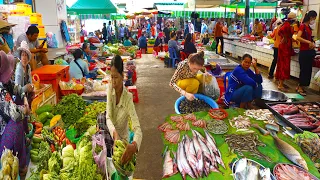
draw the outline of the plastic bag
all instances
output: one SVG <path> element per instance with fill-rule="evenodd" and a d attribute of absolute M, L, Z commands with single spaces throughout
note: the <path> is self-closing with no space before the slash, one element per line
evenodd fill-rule
<path fill-rule="evenodd" d="M 95 161 L 95 162 L 103 175 L 105 175 L 106 165 L 107 153 L 107 149 L 105 143 L 105 139 L 104 134 L 103 132 L 99 132 L 92 136 L 92 149 L 93 157 Z M 98 145 L 99 146 L 101 147 L 100 152 L 97 152 Z"/>
<path fill-rule="evenodd" d="M 213 99 L 218 99 L 220 95 L 220 90 L 217 81 L 215 77 L 209 74 L 203 74 L 202 92 L 203 94 L 212 98 Z"/>
<path fill-rule="evenodd" d="M 46 35 L 47 40 L 47 44 L 49 48 L 58 48 L 58 42 L 55 34 L 51 32 L 48 32 Z"/>
<path fill-rule="evenodd" d="M 320 85 L 320 69 L 315 75 L 314 78 L 315 82 L 319 87 Z"/>

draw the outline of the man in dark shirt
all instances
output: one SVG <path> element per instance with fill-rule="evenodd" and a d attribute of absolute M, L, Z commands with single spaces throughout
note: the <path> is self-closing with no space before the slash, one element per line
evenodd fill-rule
<path fill-rule="evenodd" d="M 164 28 L 164 31 L 163 31 L 165 34 L 165 43 L 167 44 L 170 39 L 170 35 L 169 24 Z"/>
<path fill-rule="evenodd" d="M 102 33 L 103 35 L 103 39 L 106 43 L 107 41 L 107 34 L 106 23 L 103 23 Z"/>

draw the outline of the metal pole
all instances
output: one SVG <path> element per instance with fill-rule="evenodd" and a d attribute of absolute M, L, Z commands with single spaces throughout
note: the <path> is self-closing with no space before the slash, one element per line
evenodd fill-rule
<path fill-rule="evenodd" d="M 226 5 L 225 8 L 224 18 L 227 18 L 227 14 Z"/>
<path fill-rule="evenodd" d="M 245 33 L 248 34 L 249 32 L 249 19 L 250 15 L 249 17 L 250 13 L 250 1 L 248 0 L 246 0 L 245 15 L 245 28 L 246 26 Z"/>
<path fill-rule="evenodd" d="M 236 11 L 235 18 L 237 21 L 238 17 L 238 5 L 236 5 Z"/>

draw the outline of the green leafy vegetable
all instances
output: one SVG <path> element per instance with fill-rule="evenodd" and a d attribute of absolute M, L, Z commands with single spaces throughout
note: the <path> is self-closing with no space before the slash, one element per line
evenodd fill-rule
<path fill-rule="evenodd" d="M 48 160 L 49 160 L 51 155 L 51 151 L 50 147 L 48 143 L 44 141 L 43 140 L 40 144 L 38 157 L 39 157 L 38 167 L 38 171 L 44 170 L 48 170 Z"/>
<path fill-rule="evenodd" d="M 49 170 L 50 173 L 54 173 L 59 174 L 61 167 L 61 158 L 57 151 L 56 151 L 53 153 L 52 154 L 48 162 Z"/>
<path fill-rule="evenodd" d="M 81 97 L 75 94 L 70 94 L 72 95 L 64 96 L 62 99 L 55 107 L 54 109 L 54 113 L 62 115 L 64 123 L 65 123 L 66 127 L 70 127 L 69 126 L 74 124 L 75 123 L 84 115 L 86 103 L 85 102 Z"/>

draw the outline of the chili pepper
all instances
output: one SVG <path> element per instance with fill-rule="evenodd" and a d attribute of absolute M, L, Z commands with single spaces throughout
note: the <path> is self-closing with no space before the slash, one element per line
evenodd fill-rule
<path fill-rule="evenodd" d="M 50 144 L 51 151 L 54 152 L 55 150 L 55 146 L 52 144 Z"/>

